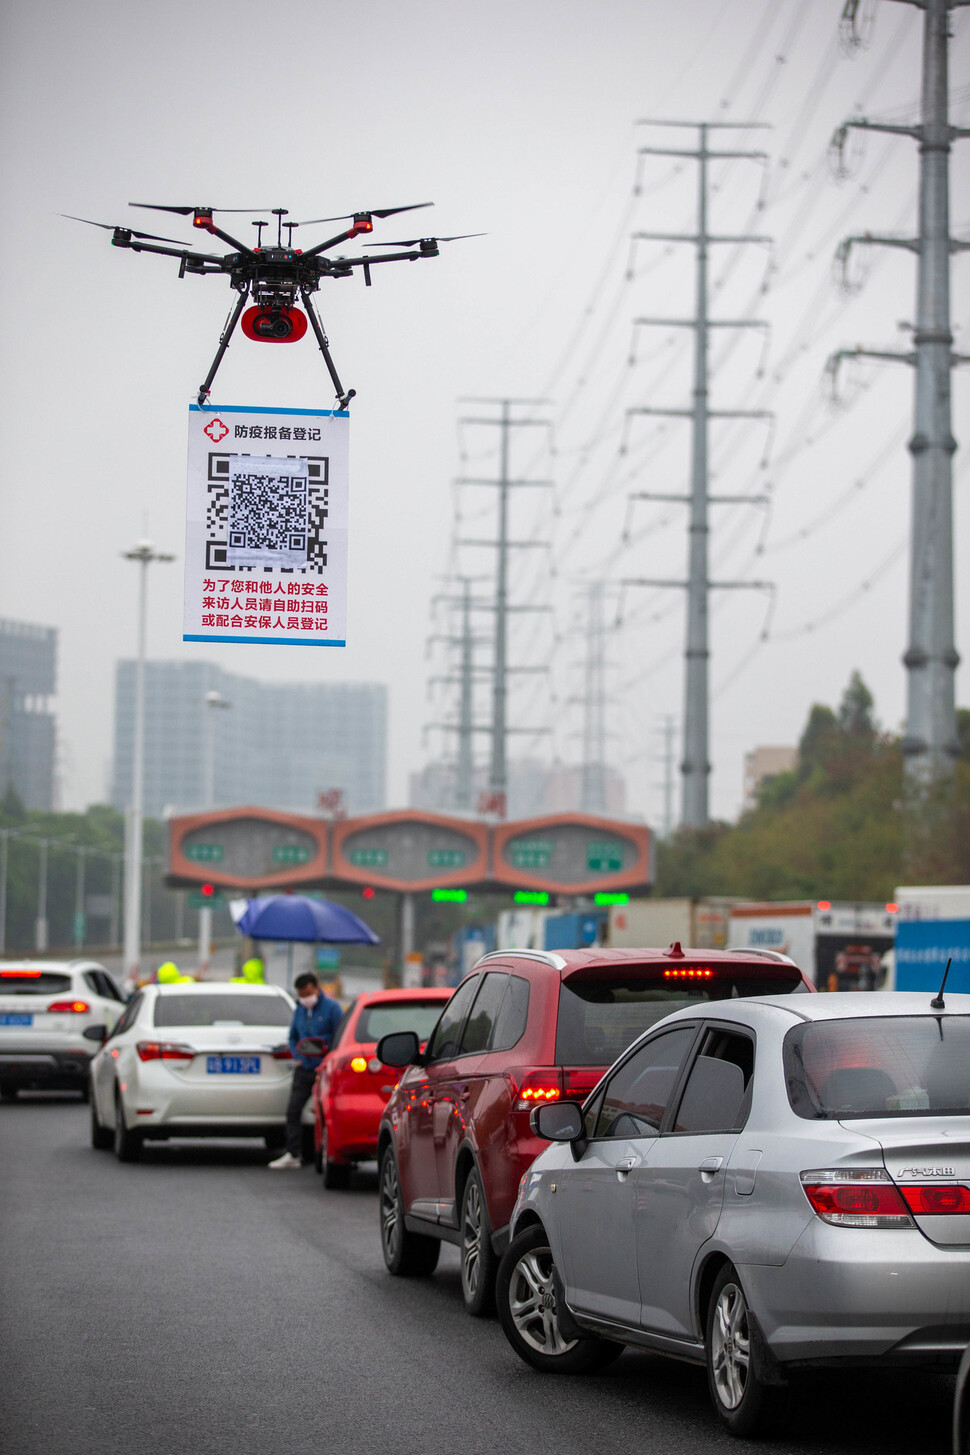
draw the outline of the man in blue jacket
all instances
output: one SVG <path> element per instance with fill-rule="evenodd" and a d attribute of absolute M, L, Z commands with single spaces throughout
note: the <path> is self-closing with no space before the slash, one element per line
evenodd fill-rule
<path fill-rule="evenodd" d="M 288 1040 L 295 1062 L 292 1085 L 286 1113 L 286 1150 L 283 1155 L 270 1162 L 269 1166 L 275 1170 L 299 1169 L 302 1164 L 302 1140 L 301 1117 L 304 1106 L 311 1093 L 320 1058 L 297 1055 L 296 1046 L 303 1037 L 319 1037 L 328 1049 L 333 1035 L 343 1016 L 343 1011 L 339 1003 L 324 994 L 315 975 L 309 971 L 296 977 L 294 987 L 298 1001 L 292 1020 Z"/>

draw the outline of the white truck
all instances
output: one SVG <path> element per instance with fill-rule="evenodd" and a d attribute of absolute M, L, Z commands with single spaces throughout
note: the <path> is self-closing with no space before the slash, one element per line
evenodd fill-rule
<path fill-rule="evenodd" d="M 728 928 L 731 900 L 724 898 L 698 898 L 640 899 L 610 909 L 607 944 L 616 948 L 665 947 L 678 940 L 683 946 L 704 949 L 724 949 L 728 942 Z"/>
<path fill-rule="evenodd" d="M 779 951 L 790 956 L 820 990 L 870 990 L 882 988 L 885 977 L 883 957 L 893 944 L 896 925 L 895 906 L 883 904 L 818 901 L 795 901 L 783 903 L 736 902 L 731 908 L 728 944 L 733 948 L 756 948 Z"/>

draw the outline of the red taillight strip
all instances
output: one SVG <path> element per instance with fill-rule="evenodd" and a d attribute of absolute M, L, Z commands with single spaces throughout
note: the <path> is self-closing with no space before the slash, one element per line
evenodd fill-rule
<path fill-rule="evenodd" d="M 903 1199 L 914 1215 L 927 1215 L 970 1214 L 970 1190 L 967 1186 L 950 1184 L 922 1184 L 920 1185 L 902 1185 L 899 1189 Z"/>
<path fill-rule="evenodd" d="M 814 1212 L 824 1221 L 838 1226 L 880 1228 L 898 1228 L 915 1226 L 900 1192 L 884 1169 L 872 1168 L 837 1168 L 801 1172 L 800 1178 L 805 1194 Z"/>
<path fill-rule="evenodd" d="M 154 1042 L 143 1042 L 136 1043 L 136 1050 L 140 1060 L 144 1062 L 155 1060 L 191 1060 L 196 1053 L 191 1047 L 176 1043 Z"/>
<path fill-rule="evenodd" d="M 39 978 L 43 972 L 38 969 L 5 969 L 0 971 L 0 978 Z"/>
<path fill-rule="evenodd" d="M 68 1001 L 56 1001 L 49 1004 L 47 1008 L 47 1013 L 68 1013 L 82 1014 L 90 1012 L 90 1007 L 88 1003 L 80 1000 Z"/>

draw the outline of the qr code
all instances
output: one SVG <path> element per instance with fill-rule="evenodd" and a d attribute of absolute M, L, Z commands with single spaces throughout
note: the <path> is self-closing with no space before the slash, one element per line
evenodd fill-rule
<path fill-rule="evenodd" d="M 230 462 L 236 452 L 212 452 L 208 456 L 206 519 L 206 569 L 226 570 L 230 565 L 230 551 L 270 549 L 284 554 L 292 550 L 299 559 L 300 565 L 279 564 L 278 569 L 321 577 L 327 565 L 327 524 L 329 512 L 329 460 L 327 456 L 289 455 L 284 458 L 306 462 L 307 475 L 291 477 L 299 489 L 280 488 L 285 476 L 260 485 L 259 456 L 244 456 L 252 459 L 254 484 L 249 509 L 239 489 L 232 491 Z M 274 566 L 237 564 L 231 569 L 252 573 L 274 570 Z"/>

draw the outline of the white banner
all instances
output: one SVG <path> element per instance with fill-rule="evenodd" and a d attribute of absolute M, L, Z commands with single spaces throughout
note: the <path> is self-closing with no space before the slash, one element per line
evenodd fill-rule
<path fill-rule="evenodd" d="M 349 412 L 189 405 L 189 424 L 183 640 L 333 646 L 346 645 L 346 609 Z"/>

